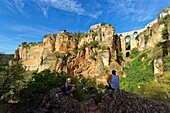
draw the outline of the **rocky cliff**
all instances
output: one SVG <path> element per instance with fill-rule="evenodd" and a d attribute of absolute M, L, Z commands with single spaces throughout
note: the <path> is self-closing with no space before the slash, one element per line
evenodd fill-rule
<path fill-rule="evenodd" d="M 114 92 L 111 90 L 106 91 L 106 92 L 103 96 L 100 101 L 96 101 L 95 98 L 93 98 L 89 100 L 81 102 L 80 102 L 73 97 L 64 95 L 59 88 L 55 88 L 57 89 L 52 89 L 44 98 L 41 105 L 36 109 L 30 111 L 28 112 L 39 113 L 166 113 L 170 112 L 170 106 L 162 102 L 162 103 L 155 102 L 150 100 L 143 97 L 138 97 L 137 95 L 130 93 L 122 91 L 118 92 Z"/>
<path fill-rule="evenodd" d="M 68 75 L 70 74 L 79 75 L 81 74 L 92 77 L 98 75 L 103 75 L 107 74 L 110 70 L 115 69 L 119 72 L 121 72 L 123 66 L 121 61 L 126 58 L 126 54 L 129 53 L 130 55 L 130 50 L 136 47 L 141 51 L 149 49 L 152 49 L 160 42 L 166 41 L 162 37 L 162 32 L 165 27 L 165 22 L 167 23 L 166 26 L 170 26 L 170 23 L 167 18 L 163 19 L 156 20 L 150 23 L 144 28 L 140 30 L 136 30 L 129 32 L 119 34 L 119 36 L 114 33 L 114 27 L 109 24 L 97 24 L 90 27 L 89 33 L 72 33 L 66 32 L 66 30 L 62 31 L 57 34 L 50 34 L 45 36 L 43 42 L 35 44 L 33 43 L 28 44 L 23 42 L 22 44 L 15 53 L 15 57 L 18 61 L 22 61 L 23 66 L 28 70 L 38 70 L 39 72 L 45 69 L 55 70 L 59 72 L 63 72 Z M 128 51 L 126 48 L 126 40 L 125 42 L 127 36 L 131 37 L 130 38 L 130 48 Z M 155 66 L 155 73 L 159 72 L 158 71 Z M 170 27 L 167 27 L 168 32 L 170 31 Z"/>
<path fill-rule="evenodd" d="M 2 63 L 2 65 L 7 65 L 10 60 L 14 57 L 14 54 L 1 54 L 0 52 L 0 63 Z"/>
<path fill-rule="evenodd" d="M 50 68 L 51 70 L 55 70 L 59 72 L 63 72 L 66 74 L 82 74 L 88 76 L 93 76 L 101 74 L 106 74 L 104 73 L 108 72 L 109 68 L 115 68 L 119 70 L 121 69 L 120 65 L 116 62 L 115 61 L 117 58 L 117 53 L 122 50 L 121 49 L 120 42 L 120 38 L 116 35 L 114 33 L 114 27 L 111 25 L 106 25 L 96 24 L 98 25 L 91 26 L 91 27 L 87 34 L 83 33 L 71 33 L 67 32 L 64 30 L 57 34 L 53 34 L 47 35 L 44 38 L 43 42 L 37 44 L 29 43 L 31 44 L 24 43 L 16 50 L 15 54 L 15 58 L 20 61 L 22 61 L 22 63 L 26 69 L 27 70 L 36 70 L 41 71 L 45 69 Z"/>

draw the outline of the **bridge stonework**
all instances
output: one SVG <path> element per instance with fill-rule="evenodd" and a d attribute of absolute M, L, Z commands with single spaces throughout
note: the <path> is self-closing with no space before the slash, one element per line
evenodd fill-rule
<path fill-rule="evenodd" d="M 146 25 L 144 28 L 140 29 L 127 32 L 117 33 L 118 35 L 121 39 L 121 44 L 122 50 L 124 57 L 126 57 L 126 53 L 130 51 L 128 50 L 126 50 L 126 39 L 128 35 L 130 38 L 130 50 L 131 50 L 136 47 L 138 47 L 137 42 L 137 40 L 135 39 L 137 35 L 144 31 L 145 30 L 149 27 L 152 27 L 153 25 L 153 24 L 157 23 L 157 19 L 155 19 L 155 20 Z"/>

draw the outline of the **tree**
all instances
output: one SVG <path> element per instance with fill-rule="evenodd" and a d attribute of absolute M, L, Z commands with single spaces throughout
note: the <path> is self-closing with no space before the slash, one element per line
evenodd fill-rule
<path fill-rule="evenodd" d="M 22 89 L 22 88 L 24 85 L 23 78 L 23 74 L 25 70 L 24 69 L 20 63 L 16 63 L 16 64 L 10 67 L 8 66 L 1 66 L 0 75 L 0 100 L 8 101 L 11 100 L 17 100 L 17 96 L 16 96 L 20 89 Z"/>

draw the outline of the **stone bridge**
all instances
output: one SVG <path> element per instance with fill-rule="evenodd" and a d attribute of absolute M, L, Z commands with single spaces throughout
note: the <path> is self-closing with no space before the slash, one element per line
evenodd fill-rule
<path fill-rule="evenodd" d="M 127 58 L 130 53 L 130 50 L 136 47 L 137 47 L 137 40 L 135 40 L 136 36 L 145 30 L 145 28 L 143 29 L 130 31 L 128 32 L 118 33 L 119 37 L 120 35 L 121 40 L 121 44 L 122 50 L 124 57 L 126 56 Z M 127 40 L 131 41 L 130 42 L 130 46 L 127 50 L 126 44 L 128 41 Z"/>
<path fill-rule="evenodd" d="M 117 33 L 119 37 L 120 35 L 121 40 L 121 44 L 122 50 L 124 57 L 124 58 L 129 56 L 130 54 L 130 50 L 136 47 L 137 47 L 137 40 L 135 39 L 137 35 L 144 31 L 145 30 L 149 27 L 152 27 L 155 22 L 156 24 L 157 20 L 156 18 L 155 20 L 146 25 L 144 28 L 138 30 L 128 31 L 130 32 Z M 128 41 L 126 40 L 129 40 L 130 44 L 130 47 L 128 48 L 127 49 L 126 44 Z"/>

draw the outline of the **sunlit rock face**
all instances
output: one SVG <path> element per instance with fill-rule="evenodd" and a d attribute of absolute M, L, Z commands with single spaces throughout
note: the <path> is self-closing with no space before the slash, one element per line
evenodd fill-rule
<path fill-rule="evenodd" d="M 38 70 L 39 72 L 45 69 L 55 70 L 59 72 L 62 71 L 67 74 L 82 74 L 88 76 L 95 76 L 101 74 L 103 70 L 106 67 L 108 71 L 111 70 L 110 66 L 114 67 L 115 64 L 118 65 L 115 60 L 116 58 L 116 51 L 121 51 L 120 40 L 118 36 L 114 34 L 114 27 L 111 25 L 105 24 L 107 25 L 105 25 L 98 24 L 91 27 L 87 34 L 79 36 L 76 34 L 72 34 L 65 31 L 65 30 L 60 32 L 57 34 L 51 34 L 44 36 L 44 40 L 42 42 L 35 44 L 22 44 L 18 49 L 15 54 L 15 58 L 22 62 L 23 66 L 28 70 Z M 117 69 L 121 68 L 121 66 L 118 66 Z"/>
<path fill-rule="evenodd" d="M 112 69 L 116 69 L 118 71 L 122 71 L 123 62 L 118 62 L 118 53 L 123 52 L 123 58 L 125 59 L 127 53 L 131 50 L 136 47 L 141 51 L 153 48 L 157 43 L 165 41 L 162 37 L 162 29 L 165 27 L 164 24 L 160 24 L 157 19 L 143 28 L 143 29 L 117 34 L 114 33 L 114 27 L 109 24 L 98 24 L 91 26 L 87 33 L 88 34 L 84 34 L 78 33 L 76 34 L 67 32 L 66 30 L 62 31 L 57 34 L 53 34 L 45 35 L 44 39 L 41 43 L 33 44 L 22 44 L 16 51 L 14 57 L 20 61 L 22 61 L 23 66 L 28 70 L 38 70 L 39 72 L 45 69 L 55 70 L 59 72 L 63 72 L 66 74 L 73 74 L 80 75 L 80 74 L 92 77 L 95 76 L 102 75 L 110 73 Z M 129 41 L 130 43 L 130 50 L 126 50 L 126 36 L 130 37 Z M 155 72 L 153 73 L 158 73 L 155 67 Z M 168 32 L 170 29 L 168 26 Z"/>

